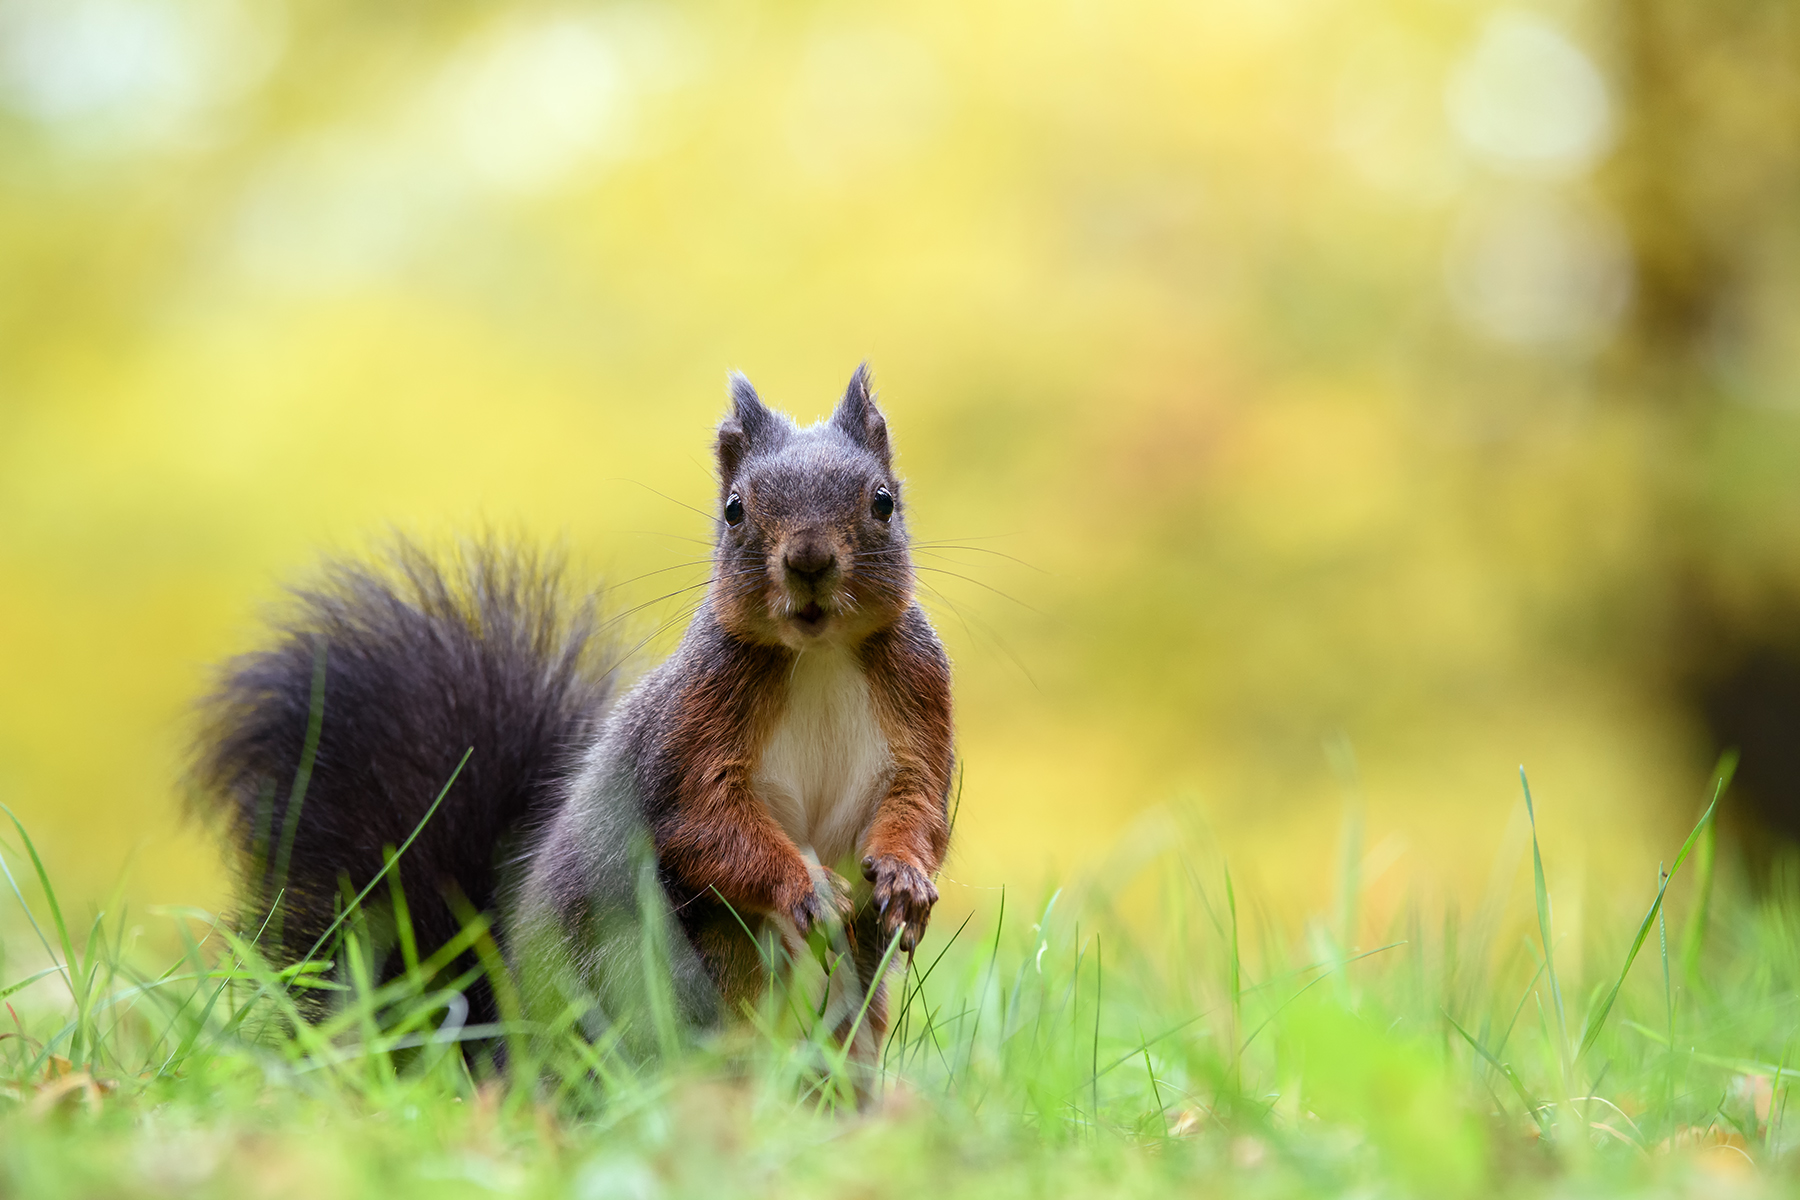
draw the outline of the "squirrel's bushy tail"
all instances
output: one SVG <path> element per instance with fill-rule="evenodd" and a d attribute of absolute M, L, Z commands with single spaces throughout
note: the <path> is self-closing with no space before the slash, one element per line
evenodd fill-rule
<path fill-rule="evenodd" d="M 458 933 L 468 911 L 495 911 L 503 858 L 553 809 L 559 784 L 596 732 L 612 690 L 591 600 L 570 601 L 558 563 L 493 541 L 466 544 L 440 560 L 409 541 L 397 540 L 373 562 L 329 561 L 311 584 L 292 590 L 292 608 L 275 622 L 272 644 L 225 663 L 217 688 L 203 703 L 195 773 L 202 793 L 224 816 L 243 863 L 242 933 L 261 934 L 265 953 L 284 965 L 305 955 L 330 927 L 344 903 L 382 870 L 387 849 L 406 842 L 469 751 L 469 759 L 396 867 L 421 957 Z M 491 999 L 478 987 L 470 1001 L 491 1016 Z M 385 880 L 370 896 L 371 905 L 389 898 Z"/>

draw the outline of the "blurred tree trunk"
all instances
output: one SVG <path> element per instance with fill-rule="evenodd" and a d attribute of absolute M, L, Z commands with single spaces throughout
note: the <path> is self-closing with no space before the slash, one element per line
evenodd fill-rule
<path fill-rule="evenodd" d="M 1737 746 L 1743 755 L 1736 792 L 1740 841 L 1753 868 L 1769 866 L 1773 833 L 1788 843 L 1800 838 L 1800 576 L 1800 457 L 1779 470 L 1783 447 L 1800 456 L 1800 395 L 1783 394 L 1800 383 L 1791 317 L 1800 313 L 1800 20 L 1792 3 L 1763 0 L 1617 0 L 1613 13 L 1621 104 L 1619 143 L 1603 179 L 1633 249 L 1636 271 L 1633 313 L 1610 359 L 1613 388 L 1624 401 L 1660 412 L 1667 542 L 1658 549 L 1668 603 L 1663 669 L 1676 703 L 1693 715 L 1718 749 Z"/>

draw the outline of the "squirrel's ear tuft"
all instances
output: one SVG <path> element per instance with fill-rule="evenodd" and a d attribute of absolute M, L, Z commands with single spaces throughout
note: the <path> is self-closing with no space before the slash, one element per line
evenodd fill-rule
<path fill-rule="evenodd" d="M 870 386 L 870 369 L 865 361 L 858 366 L 832 418 L 832 424 L 848 436 L 853 443 L 873 454 L 886 467 L 891 465 L 890 448 L 885 419 L 876 405 Z"/>
<path fill-rule="evenodd" d="M 767 448 L 781 435 L 782 420 L 763 404 L 749 380 L 740 372 L 732 372 L 728 380 L 732 411 L 721 423 L 718 431 L 717 450 L 723 484 L 728 484 L 735 477 L 742 462 L 754 449 Z"/>

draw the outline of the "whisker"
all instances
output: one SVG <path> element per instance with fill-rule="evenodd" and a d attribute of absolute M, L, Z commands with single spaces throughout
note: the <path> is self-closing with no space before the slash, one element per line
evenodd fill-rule
<path fill-rule="evenodd" d="M 972 639 L 975 639 L 975 632 L 958 605 L 939 590 L 921 581 L 916 585 L 919 590 L 928 594 L 936 606 L 947 608 Z"/>
<path fill-rule="evenodd" d="M 1000 651 L 1006 658 L 1024 677 L 1034 690 L 1042 691 L 1034 675 L 1002 635 L 990 624 L 977 615 L 972 618 L 963 612 L 962 608 L 941 591 L 921 581 L 918 585 L 920 589 L 929 593 L 937 603 L 948 608 L 972 639 L 976 641 L 985 641 Z M 980 634 L 970 623 L 972 619 L 980 628 Z"/>
<path fill-rule="evenodd" d="M 944 543 L 915 543 L 914 549 L 922 553 L 935 553 L 940 555 L 947 550 L 955 550 L 987 554 L 1005 559 L 1033 571 L 1047 575 L 1052 574 L 1046 569 L 1007 553 L 983 547 Z"/>
<path fill-rule="evenodd" d="M 615 477 L 613 481 L 630 483 L 640 487 L 670 502 L 686 508 L 705 519 L 710 523 L 714 522 L 718 519 L 715 514 L 698 508 L 692 505 L 668 495 L 637 480 L 623 477 Z"/>
<path fill-rule="evenodd" d="M 615 591 L 654 576 L 678 570 L 708 565 L 712 559 L 697 559 L 647 571 L 638 575 L 614 582 L 607 582 L 601 590 L 603 593 Z"/>
<path fill-rule="evenodd" d="M 616 670 L 632 658 L 647 645 L 675 625 L 690 620 L 700 607 L 696 604 L 690 608 L 686 606 L 673 617 L 659 624 L 649 634 L 627 649 L 607 668 L 607 673 Z"/>
<path fill-rule="evenodd" d="M 710 585 L 716 577 L 708 575 L 708 578 L 665 593 L 662 595 L 624 609 L 608 617 L 601 625 L 596 628 L 596 632 L 602 631 L 624 619 L 644 609 L 702 587 Z"/>
<path fill-rule="evenodd" d="M 972 583 L 1008 600 L 1037 615 L 1044 615 L 1038 609 L 995 587 L 975 578 L 942 568 L 916 564 L 915 569 L 919 571 L 929 571 L 950 576 Z"/>
<path fill-rule="evenodd" d="M 655 538 L 666 538 L 672 540 L 688 542 L 709 547 L 715 546 L 713 539 L 700 538 L 654 530 L 622 530 L 621 533 L 636 536 Z"/>

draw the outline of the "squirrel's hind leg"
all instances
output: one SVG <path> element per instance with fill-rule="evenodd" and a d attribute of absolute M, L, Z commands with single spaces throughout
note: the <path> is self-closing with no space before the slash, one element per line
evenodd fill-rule
<path fill-rule="evenodd" d="M 769 922 L 753 913 L 742 919 L 722 904 L 708 905 L 710 910 L 689 924 L 686 932 L 722 1000 L 724 1011 L 735 1013 L 756 1005 L 766 993 L 771 981 L 770 965 L 779 955 L 780 942 Z"/>
<path fill-rule="evenodd" d="M 842 1019 L 834 1033 L 840 1048 L 848 1044 L 847 1064 L 854 1076 L 858 1107 L 868 1109 L 878 1098 L 878 1066 L 890 1019 L 888 983 L 900 959 L 890 956 L 884 970 L 882 962 L 888 945 L 883 938 L 881 918 L 873 903 L 862 904 L 853 920 L 852 955 L 855 967 L 855 1004 L 848 1016 Z"/>
<path fill-rule="evenodd" d="M 860 907 L 836 944 L 839 950 L 825 953 L 825 994 L 799 1006 L 804 1009 L 819 1003 L 835 1044 L 841 1049 L 847 1045 L 846 1066 L 853 1082 L 858 1108 L 867 1109 L 876 1101 L 880 1053 L 889 1023 L 888 977 L 893 974 L 900 957 L 891 958 L 885 971 L 880 970 L 886 944 L 882 939 L 880 916 L 871 902 Z M 696 912 L 686 924 L 687 935 L 722 998 L 724 1012 L 744 1013 L 766 1002 L 784 988 L 814 986 L 795 980 L 797 964 L 817 957 L 807 943 L 796 939 L 785 922 L 752 915 L 742 922 L 724 905 L 715 905 L 703 915 Z"/>

